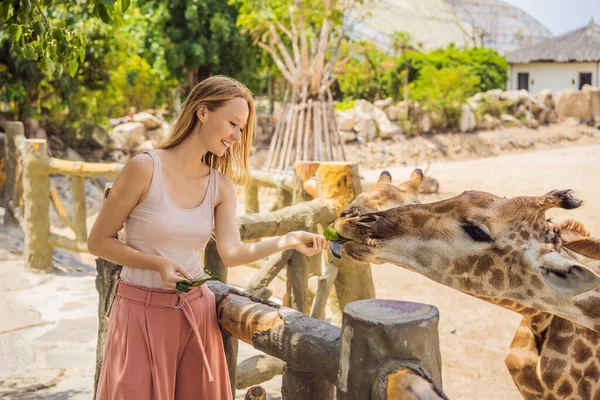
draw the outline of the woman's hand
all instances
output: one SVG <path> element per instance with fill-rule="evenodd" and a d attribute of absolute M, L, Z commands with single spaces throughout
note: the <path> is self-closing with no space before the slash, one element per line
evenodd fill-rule
<path fill-rule="evenodd" d="M 306 256 L 312 256 L 326 249 L 327 249 L 328 243 L 327 239 L 322 235 L 312 233 L 303 231 L 294 231 L 285 235 L 286 243 L 292 248 L 300 252 Z"/>
<path fill-rule="evenodd" d="M 157 268 L 157 269 L 165 286 L 172 289 L 175 289 L 177 283 L 186 280 L 193 281 L 193 279 L 186 270 L 181 264 L 175 261 L 164 258 L 163 259 Z"/>

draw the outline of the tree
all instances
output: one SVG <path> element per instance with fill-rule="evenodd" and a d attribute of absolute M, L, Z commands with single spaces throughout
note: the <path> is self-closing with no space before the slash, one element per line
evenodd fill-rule
<path fill-rule="evenodd" d="M 256 44 L 270 54 L 275 64 L 287 82 L 291 92 L 290 99 L 285 101 L 282 122 L 278 127 L 273 138 L 265 168 L 282 171 L 290 169 L 295 160 L 344 160 L 343 149 L 334 118 L 330 87 L 336 79 L 332 74 L 340 49 L 341 42 L 345 39 L 343 16 L 354 4 L 333 0 L 276 0 L 269 2 L 254 0 L 230 0 L 230 4 L 240 4 L 240 16 L 237 23 L 252 32 Z"/>
<path fill-rule="evenodd" d="M 404 63 L 404 88 L 403 93 L 405 103 L 408 99 L 408 89 L 409 91 L 408 83 L 409 81 L 408 72 L 409 61 L 407 55 L 407 51 L 415 51 L 422 47 L 420 44 L 413 44 L 413 40 L 410 34 L 406 32 L 395 32 L 391 35 L 392 41 L 392 49 L 396 57 L 398 56 L 398 52 L 400 52 Z"/>
<path fill-rule="evenodd" d="M 84 0 L 70 1 L 48 0 L 0 0 L 0 31 L 5 31 L 11 39 L 11 54 L 22 59 L 37 61 L 41 70 L 50 75 L 54 74 L 61 75 L 66 69 L 72 77 L 76 74 L 79 64 L 85 60 L 85 51 L 88 39 L 84 31 L 75 26 L 69 27 L 64 26 L 61 21 L 53 17 L 56 10 L 60 15 L 60 8 L 68 7 L 80 20 L 90 15 L 98 18 L 108 24 L 113 22 L 119 24 L 122 20 L 121 15 L 129 8 L 130 0 Z"/>
<path fill-rule="evenodd" d="M 251 45 L 251 37 L 236 26 L 238 15 L 238 6 L 220 0 L 138 0 L 141 12 L 151 20 L 152 27 L 145 39 L 145 48 L 149 50 L 146 57 L 151 63 L 158 53 L 162 52 L 170 73 L 176 77 L 190 89 L 202 80 L 217 73 L 230 76 L 242 81 L 252 88 L 257 86 L 256 77 L 260 59 L 260 52 Z"/>

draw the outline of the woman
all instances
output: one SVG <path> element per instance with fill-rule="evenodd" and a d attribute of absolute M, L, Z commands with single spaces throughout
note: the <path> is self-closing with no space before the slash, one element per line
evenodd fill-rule
<path fill-rule="evenodd" d="M 189 95 L 167 141 L 157 150 L 138 155 L 129 160 L 117 178 L 89 235 L 88 248 L 92 254 L 124 266 L 110 317 L 103 366 L 96 395 L 97 400 L 136 399 L 232 399 L 230 384 L 216 312 L 214 295 L 205 285 L 194 287 L 187 294 L 174 291 L 177 281 L 198 279 L 203 273 L 202 254 L 214 228 L 218 251 L 225 265 L 230 267 L 250 263 L 286 249 L 293 248 L 309 256 L 326 249 L 328 243 L 323 236 L 305 232 L 292 232 L 278 238 L 247 244 L 241 243 L 236 216 L 236 194 L 234 182 L 248 182 L 248 154 L 252 142 L 255 113 L 253 98 L 246 87 L 231 78 L 218 76 L 206 79 L 195 87 Z M 116 233 L 124 227 L 124 244 L 116 239 Z"/>

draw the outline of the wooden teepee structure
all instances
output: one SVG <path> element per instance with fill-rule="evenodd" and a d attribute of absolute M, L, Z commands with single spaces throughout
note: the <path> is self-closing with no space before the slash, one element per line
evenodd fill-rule
<path fill-rule="evenodd" d="M 341 42 L 345 36 L 344 28 L 339 32 L 335 32 L 334 26 L 330 18 L 334 0 L 324 0 L 325 11 L 319 35 L 309 44 L 306 25 L 303 0 L 295 0 L 291 13 L 291 26 L 289 30 L 279 22 L 268 22 L 266 31 L 258 45 L 269 53 L 288 84 L 281 113 L 271 142 L 267 159 L 263 169 L 280 173 L 292 171 L 295 161 L 345 161 L 343 145 L 335 119 L 330 87 L 336 80 L 331 76 L 339 51 Z M 336 43 L 332 50 L 330 46 L 330 39 L 337 34 Z M 291 52 L 279 34 L 284 34 L 291 47 Z"/>

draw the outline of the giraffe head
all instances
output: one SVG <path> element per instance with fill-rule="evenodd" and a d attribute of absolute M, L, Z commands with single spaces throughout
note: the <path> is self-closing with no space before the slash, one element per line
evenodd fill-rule
<path fill-rule="evenodd" d="M 358 195 L 346 209 L 341 213 L 341 217 L 346 218 L 355 217 L 364 214 L 393 208 L 410 204 L 415 204 L 419 203 L 420 185 L 423 179 L 423 172 L 419 169 L 415 169 L 408 180 L 397 185 L 391 183 L 392 179 L 391 174 L 387 171 L 382 172 L 374 186 Z"/>
<path fill-rule="evenodd" d="M 562 190 L 535 197 L 502 198 L 485 192 L 469 191 L 450 199 L 428 204 L 411 204 L 389 209 L 357 215 L 342 215 L 333 225 L 342 239 L 331 244 L 332 253 L 338 257 L 346 256 L 360 261 L 378 264 L 387 262 L 399 265 L 424 275 L 438 282 L 519 312 L 532 309 L 552 313 L 595 329 L 600 329 L 600 292 L 595 290 L 600 284 L 600 241 L 590 238 L 581 225 L 574 223 L 555 225 L 546 220 L 545 212 L 554 207 L 569 209 L 578 208 L 583 203 L 574 198 L 570 190 Z M 369 204 L 363 204 L 364 209 L 369 209 Z"/>

